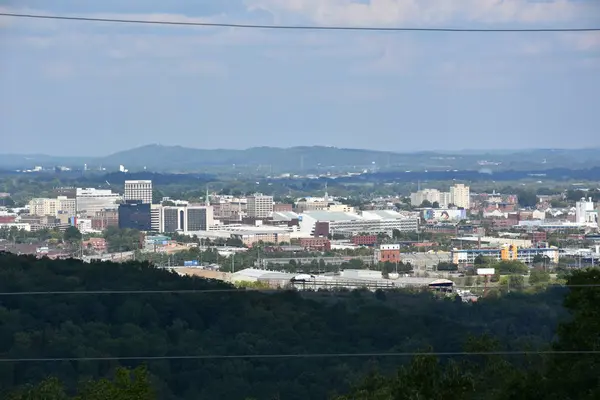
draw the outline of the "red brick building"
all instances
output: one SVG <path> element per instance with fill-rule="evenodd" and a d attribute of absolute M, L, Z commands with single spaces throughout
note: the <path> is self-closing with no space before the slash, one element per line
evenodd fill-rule
<path fill-rule="evenodd" d="M 92 249 L 96 251 L 103 252 L 107 250 L 107 244 L 105 239 L 103 238 L 91 238 L 88 240 L 83 242 L 82 244 L 84 248 L 88 248 Z"/>
<path fill-rule="evenodd" d="M 364 235 L 362 236 L 353 236 L 351 240 L 354 245 L 369 246 L 375 245 L 377 243 L 378 239 L 376 235 Z"/>
<path fill-rule="evenodd" d="M 396 263 L 400 262 L 400 244 L 383 244 L 376 250 L 375 255 L 379 262 L 385 262 Z"/>
<path fill-rule="evenodd" d="M 114 210 L 106 210 L 97 212 L 95 216 L 91 219 L 92 229 L 99 230 L 104 230 L 110 226 L 117 227 L 119 222 L 118 217 L 118 211 Z"/>
<path fill-rule="evenodd" d="M 540 232 L 536 231 L 531 233 L 531 239 L 534 244 L 539 242 L 543 242 L 547 241 L 547 233 L 545 232 Z"/>
<path fill-rule="evenodd" d="M 331 250 L 331 243 L 329 239 L 325 238 L 301 238 L 299 242 L 300 246 L 310 250 L 327 251 Z"/>
<path fill-rule="evenodd" d="M 273 204 L 273 212 L 292 212 L 293 210 L 293 206 L 292 204 L 282 203 L 277 203 Z"/>
<path fill-rule="evenodd" d="M 15 216 L 3 215 L 4 216 L 0 216 L 0 223 L 14 223 L 15 221 Z"/>
<path fill-rule="evenodd" d="M 314 232 L 313 236 L 316 238 L 321 237 L 327 237 L 330 233 L 330 226 L 328 221 L 317 221 L 315 224 Z"/>

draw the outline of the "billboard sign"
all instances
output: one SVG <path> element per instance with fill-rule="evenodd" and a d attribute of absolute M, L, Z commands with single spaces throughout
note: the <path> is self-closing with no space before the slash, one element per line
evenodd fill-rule
<path fill-rule="evenodd" d="M 422 213 L 424 221 L 437 221 L 441 222 L 448 221 L 458 221 L 466 219 L 466 210 L 454 209 L 425 209 Z"/>
<path fill-rule="evenodd" d="M 193 260 L 189 261 L 184 261 L 184 266 L 198 266 L 198 261 L 196 260 Z"/>
<path fill-rule="evenodd" d="M 494 275 L 495 273 L 495 268 L 478 268 L 477 271 L 477 275 Z"/>

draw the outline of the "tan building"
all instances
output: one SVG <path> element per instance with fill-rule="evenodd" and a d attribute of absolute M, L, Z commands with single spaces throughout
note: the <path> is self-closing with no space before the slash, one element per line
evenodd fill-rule
<path fill-rule="evenodd" d="M 123 199 L 120 195 L 109 190 L 90 188 L 76 188 L 77 212 L 80 215 L 84 215 L 88 217 L 94 217 L 96 213 L 105 210 L 114 210 L 118 209 L 118 203 Z"/>
<path fill-rule="evenodd" d="M 450 199 L 451 203 L 457 207 L 461 207 L 465 209 L 470 209 L 470 188 L 462 184 L 457 184 L 450 187 Z"/>
<path fill-rule="evenodd" d="M 239 239 L 243 242 L 245 246 L 251 247 L 253 244 L 261 242 L 266 243 L 273 243 L 278 244 L 282 242 L 289 243 L 290 241 L 290 233 L 284 230 L 249 230 L 247 231 L 236 231 L 231 233 L 231 237 L 234 238 Z"/>
<path fill-rule="evenodd" d="M 327 208 L 327 211 L 333 212 L 354 213 L 355 213 L 355 208 L 351 206 L 344 204 L 340 203 L 336 203 L 334 204 L 329 204 Z"/>
<path fill-rule="evenodd" d="M 56 198 L 38 198 L 32 199 L 29 203 L 29 207 L 30 215 L 35 216 L 52 216 L 57 217 L 60 215 L 66 215 L 71 217 L 76 215 L 76 199 L 68 198 L 65 196 L 59 196 Z"/>
<path fill-rule="evenodd" d="M 303 199 L 299 200 L 296 204 L 296 213 L 303 213 L 309 211 L 320 211 L 327 210 L 328 206 L 328 201 L 323 199 L 316 199 L 311 198 L 307 199 Z"/>
<path fill-rule="evenodd" d="M 247 213 L 249 217 L 256 218 L 267 218 L 272 216 L 273 212 L 273 197 L 260 194 L 256 194 L 247 198 Z"/>
<path fill-rule="evenodd" d="M 431 203 L 438 203 L 440 208 L 447 208 L 451 202 L 451 196 L 449 192 L 441 192 L 436 189 L 425 189 L 410 194 L 411 205 L 415 207 L 419 207 L 425 200 Z"/>

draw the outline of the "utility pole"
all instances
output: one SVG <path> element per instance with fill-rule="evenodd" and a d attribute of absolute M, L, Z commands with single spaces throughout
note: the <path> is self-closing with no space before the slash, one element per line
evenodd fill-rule
<path fill-rule="evenodd" d="M 260 247 L 261 246 L 257 247 L 257 258 L 260 270 L 261 268 L 262 270 L 262 266 L 260 254 Z"/>
<path fill-rule="evenodd" d="M 200 245 L 199 249 L 200 257 L 200 267 L 202 267 L 203 263 L 203 247 L 202 242 L 203 244 L 203 240 L 204 239 L 200 238 Z"/>
<path fill-rule="evenodd" d="M 231 259 L 231 269 L 232 273 L 235 273 L 235 261 L 234 263 L 235 252 L 232 252 Z"/>

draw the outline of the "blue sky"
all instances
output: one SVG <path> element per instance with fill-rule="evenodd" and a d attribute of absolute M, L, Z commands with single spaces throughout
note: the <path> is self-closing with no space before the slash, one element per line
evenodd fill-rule
<path fill-rule="evenodd" d="M 478 34 L 282 31 L 131 25 L 0 18 L 0 153 L 30 153 L 100 155 L 151 143 L 170 144 L 201 148 L 244 148 L 255 146 L 325 145 L 398 151 L 549 147 L 574 148 L 599 146 L 600 33 L 564 33 Z M 0 0 L 1 11 L 132 19 L 245 23 L 368 26 L 518 28 L 600 26 L 600 2 L 596 0 L 503 0 L 117 0 Z"/>

